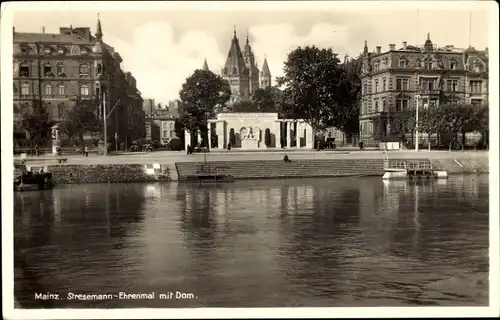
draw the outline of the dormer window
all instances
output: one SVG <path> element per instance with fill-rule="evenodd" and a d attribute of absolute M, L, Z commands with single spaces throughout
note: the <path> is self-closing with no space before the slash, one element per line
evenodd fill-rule
<path fill-rule="evenodd" d="M 450 61 L 450 70 L 456 70 L 457 66 L 457 63 L 454 61 Z"/>
<path fill-rule="evenodd" d="M 45 54 L 50 55 L 51 51 L 50 47 L 46 47 L 48 48 L 45 48 Z"/>
<path fill-rule="evenodd" d="M 375 72 L 379 71 L 379 62 L 375 62 L 374 65 L 374 70 Z"/>
<path fill-rule="evenodd" d="M 473 71 L 475 72 L 479 72 L 477 73 L 481 72 L 481 67 L 480 63 L 476 61 L 473 66 Z"/>
<path fill-rule="evenodd" d="M 89 69 L 88 65 L 84 64 L 81 64 L 79 68 L 79 71 L 80 75 L 88 75 L 89 73 Z"/>
<path fill-rule="evenodd" d="M 407 63 L 406 59 L 402 58 L 399 61 L 399 65 L 398 63 L 399 68 L 407 68 Z"/>
<path fill-rule="evenodd" d="M 45 76 L 50 76 L 52 72 L 52 67 L 49 63 L 45 63 L 43 67 L 43 72 Z"/>
<path fill-rule="evenodd" d="M 60 54 L 64 54 L 64 49 L 65 48 L 61 47 L 58 49 L 58 53 Z"/>
<path fill-rule="evenodd" d="M 81 51 L 82 56 L 83 55 L 87 55 L 88 53 L 88 52 L 87 48 L 82 48 Z"/>
<path fill-rule="evenodd" d="M 20 48 L 21 52 L 24 53 L 28 53 L 29 51 L 29 47 L 26 45 L 21 45 Z"/>
<path fill-rule="evenodd" d="M 425 69 L 431 70 L 433 66 L 433 63 L 431 59 L 429 58 L 428 58 L 424 60 L 423 65 Z"/>

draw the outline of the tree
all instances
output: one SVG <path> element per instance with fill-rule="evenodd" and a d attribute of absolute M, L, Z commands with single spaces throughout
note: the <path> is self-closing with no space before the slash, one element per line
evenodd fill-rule
<path fill-rule="evenodd" d="M 42 102 L 38 100 L 33 100 L 33 106 L 31 112 L 27 112 L 23 114 L 23 118 L 21 124 L 22 127 L 25 132 L 26 136 L 30 143 L 31 148 L 35 148 L 37 157 L 39 154 L 39 147 L 42 142 L 50 137 L 49 136 L 53 124 L 45 107 Z"/>
<path fill-rule="evenodd" d="M 430 150 L 430 140 L 432 134 L 438 134 L 443 128 L 445 124 L 445 111 L 442 106 L 431 106 L 421 109 L 419 116 L 419 129 L 423 132 L 427 133 L 428 137 L 428 146 Z"/>
<path fill-rule="evenodd" d="M 82 152 L 84 148 L 84 135 L 101 132 L 103 128 L 103 123 L 97 116 L 97 108 L 95 101 L 87 100 L 79 100 L 71 110 L 66 114 L 59 130 L 70 138 L 75 136 L 79 139 Z"/>
<path fill-rule="evenodd" d="M 346 59 L 342 65 L 347 75 L 345 104 L 343 112 L 344 118 L 339 129 L 343 131 L 346 135 L 350 136 L 359 134 L 359 119 L 361 99 L 361 80 L 360 78 L 362 70 L 362 62 L 360 58 L 355 59 Z"/>
<path fill-rule="evenodd" d="M 229 108 L 230 112 L 245 112 L 249 113 L 254 112 L 259 112 L 259 111 L 256 104 L 255 104 L 251 101 L 238 101 L 230 106 Z"/>
<path fill-rule="evenodd" d="M 174 128 L 176 136 L 181 140 L 182 144 L 182 146 L 185 146 L 185 134 L 184 136 L 185 127 L 183 123 L 177 119 L 176 119 L 174 123 Z"/>
<path fill-rule="evenodd" d="M 316 131 L 323 131 L 330 127 L 335 127 L 341 130 L 352 126 L 353 118 L 353 99 L 356 95 L 356 84 L 351 83 L 352 77 L 340 63 L 336 53 L 333 53 L 332 49 L 320 49 L 314 46 L 302 48 L 298 48 L 289 53 L 284 69 L 284 76 L 277 79 L 278 86 L 283 87 L 283 98 L 281 104 L 281 109 L 296 119 L 304 119 Z"/>
<path fill-rule="evenodd" d="M 203 140 L 206 144 L 207 139 L 208 123 L 208 119 L 215 116 L 216 111 L 219 106 L 225 105 L 230 98 L 231 94 L 229 83 L 219 76 L 210 71 L 200 70 L 196 70 L 191 76 L 187 78 L 181 89 L 179 94 L 181 102 L 179 113 L 180 115 L 179 120 L 191 134 L 201 131 L 204 136 Z"/>
<path fill-rule="evenodd" d="M 475 131 L 477 131 L 481 133 L 481 139 L 480 143 L 483 147 L 488 148 L 489 144 L 489 107 L 486 103 L 486 105 L 480 105 L 476 111 L 476 118 L 477 122 L 475 124 Z"/>
<path fill-rule="evenodd" d="M 454 140 L 457 141 L 458 136 L 459 132 L 461 135 L 461 139 L 462 149 L 464 148 L 466 140 L 466 133 L 469 132 L 475 131 L 479 122 L 477 116 L 480 114 L 476 112 L 476 107 L 472 105 L 468 104 L 446 104 L 442 106 L 443 110 L 442 114 L 443 120 L 443 128 L 445 132 L 454 133 Z M 451 147 L 451 140 L 450 142 L 450 149 Z"/>
<path fill-rule="evenodd" d="M 252 101 L 256 107 L 259 112 L 278 112 L 279 110 L 278 106 L 280 102 L 281 96 L 281 90 L 277 87 L 269 87 L 265 88 L 259 88 L 253 93 L 252 97 Z"/>

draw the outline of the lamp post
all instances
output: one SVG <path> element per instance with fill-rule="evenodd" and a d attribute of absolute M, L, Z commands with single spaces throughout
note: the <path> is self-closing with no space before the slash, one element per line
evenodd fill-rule
<path fill-rule="evenodd" d="M 415 127 L 415 140 L 416 138 L 415 145 L 415 151 L 418 151 L 419 149 L 419 105 L 420 95 L 416 95 L 415 98 L 416 104 Z"/>
<path fill-rule="evenodd" d="M 106 94 L 107 93 L 103 92 L 103 117 L 104 135 L 104 148 L 103 155 L 106 156 L 107 156 L 107 121 L 106 102 Z"/>

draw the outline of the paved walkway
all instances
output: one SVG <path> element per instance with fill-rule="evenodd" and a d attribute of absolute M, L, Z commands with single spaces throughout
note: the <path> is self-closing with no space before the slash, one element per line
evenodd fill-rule
<path fill-rule="evenodd" d="M 165 151 L 161 151 L 149 153 L 138 153 L 102 156 L 102 155 L 91 154 L 87 157 L 80 155 L 62 155 L 62 157 L 68 159 L 67 163 L 61 165 L 82 164 L 136 164 L 159 163 L 166 164 L 178 162 L 187 162 L 189 161 L 198 162 L 206 160 L 211 161 L 274 160 L 281 160 L 286 153 L 292 161 L 294 159 L 300 160 L 315 159 L 385 159 L 385 155 L 383 151 L 376 150 L 372 151 L 368 150 L 362 151 L 322 151 L 308 150 L 292 151 L 282 150 L 273 152 L 268 151 L 260 152 L 228 151 L 230 152 L 198 153 L 187 156 L 185 152 Z M 388 158 L 411 159 L 460 159 L 488 157 L 488 152 L 484 151 L 421 151 L 406 150 L 402 151 L 387 151 Z M 40 164 L 51 165 L 58 164 L 55 156 L 48 155 L 37 157 L 28 157 L 29 164 Z"/>

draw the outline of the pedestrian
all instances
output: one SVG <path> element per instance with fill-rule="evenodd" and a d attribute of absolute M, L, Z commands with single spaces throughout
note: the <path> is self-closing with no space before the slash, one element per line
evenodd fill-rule
<path fill-rule="evenodd" d="M 84 151 L 86 157 L 88 157 L 88 148 L 86 145 Z"/>
<path fill-rule="evenodd" d="M 189 155 L 190 154 L 190 150 L 191 146 L 188 144 L 186 148 L 186 154 Z"/>

